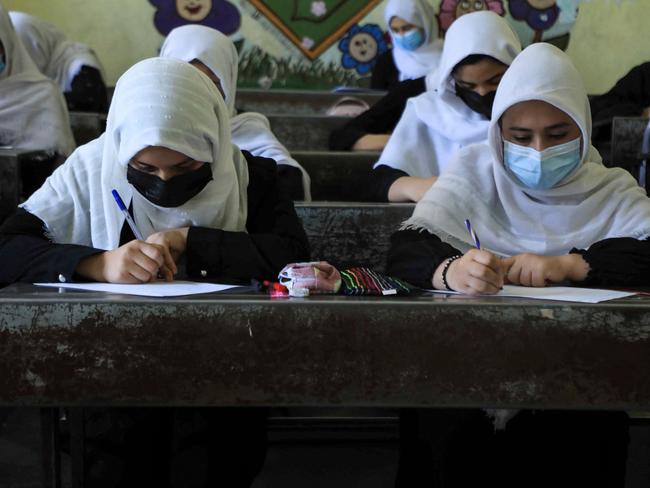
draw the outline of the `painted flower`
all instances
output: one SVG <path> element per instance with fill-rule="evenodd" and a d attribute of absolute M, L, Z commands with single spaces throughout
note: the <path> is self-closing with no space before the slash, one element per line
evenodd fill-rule
<path fill-rule="evenodd" d="M 346 69 L 355 69 L 359 75 L 367 75 L 373 68 L 377 58 L 387 50 L 388 46 L 382 29 L 376 24 L 365 24 L 363 27 L 357 24 L 352 27 L 338 44 L 339 50 L 343 53 L 341 64 Z"/>
<path fill-rule="evenodd" d="M 501 0 L 442 0 L 439 12 L 437 16 L 439 27 L 441 32 L 445 32 L 457 18 L 465 14 L 477 11 L 485 10 L 489 10 L 494 12 L 503 17 L 505 11 Z"/>
<path fill-rule="evenodd" d="M 534 31 L 543 31 L 547 30 L 553 26 L 557 20 L 560 12 L 555 0 L 509 0 L 509 10 L 511 15 L 514 19 L 525 21 Z"/>
<path fill-rule="evenodd" d="M 327 12 L 327 7 L 324 1 L 313 1 L 311 5 L 311 9 L 310 10 L 312 14 L 316 17 L 320 17 L 324 16 Z"/>
<path fill-rule="evenodd" d="M 308 37 L 303 37 L 301 44 L 303 47 L 304 48 L 308 50 L 312 49 L 315 44 L 315 42 L 312 38 Z"/>

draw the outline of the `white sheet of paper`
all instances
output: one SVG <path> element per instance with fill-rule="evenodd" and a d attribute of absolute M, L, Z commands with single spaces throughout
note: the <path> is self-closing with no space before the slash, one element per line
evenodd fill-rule
<path fill-rule="evenodd" d="M 81 290 L 133 295 L 155 297 L 173 297 L 218 292 L 238 287 L 234 285 L 228 285 L 209 283 L 201 283 L 185 281 L 177 281 L 169 283 L 162 281 L 144 284 L 122 284 L 100 283 L 34 283 L 38 286 L 42 286 Z"/>
<path fill-rule="evenodd" d="M 543 300 L 549 300 L 566 301 L 586 303 L 596 303 L 635 295 L 635 292 L 625 292 L 600 289 L 554 286 L 549 287 L 539 288 L 510 285 L 505 285 L 503 289 L 497 295 L 485 295 L 484 297 L 494 296 L 527 298 Z M 459 292 L 455 292 L 440 290 L 427 290 L 427 292 L 445 294 L 460 294 Z"/>

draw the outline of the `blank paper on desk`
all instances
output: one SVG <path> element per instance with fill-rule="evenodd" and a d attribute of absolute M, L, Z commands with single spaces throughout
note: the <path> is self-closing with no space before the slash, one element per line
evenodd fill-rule
<path fill-rule="evenodd" d="M 609 290 L 573 287 L 553 286 L 539 288 L 510 285 L 505 285 L 503 289 L 497 295 L 481 295 L 481 297 L 497 296 L 502 297 L 512 297 L 527 298 L 543 300 L 549 300 L 566 301 L 588 303 L 596 303 L 635 295 L 635 292 L 625 292 Z M 460 293 L 441 290 L 427 290 L 434 293 L 455 294 Z"/>
<path fill-rule="evenodd" d="M 95 291 L 110 293 L 155 297 L 173 297 L 218 292 L 234 288 L 237 286 L 209 283 L 200 283 L 185 281 L 166 282 L 162 281 L 144 284 L 122 284 L 100 283 L 36 283 L 34 285 L 78 290 Z"/>

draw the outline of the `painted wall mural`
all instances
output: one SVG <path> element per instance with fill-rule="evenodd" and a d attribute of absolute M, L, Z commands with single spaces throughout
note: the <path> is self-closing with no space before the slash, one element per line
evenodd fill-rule
<path fill-rule="evenodd" d="M 213 27 L 233 37 L 240 52 L 239 84 L 246 87 L 327 89 L 339 85 L 367 85 L 377 58 L 391 48 L 390 37 L 383 23 L 383 0 L 148 0 L 155 8 L 154 25 L 163 36 L 177 26 L 194 23 Z M 548 41 L 564 49 L 568 46 L 571 30 L 576 20 L 580 0 L 431 0 L 436 10 L 440 37 L 442 37 L 455 20 L 465 14 L 480 10 L 490 10 L 506 18 L 520 37 L 524 46 L 533 42 Z M 268 41 L 272 39 L 282 48 L 270 49 Z M 255 35 L 250 36 L 251 22 L 255 29 Z M 246 17 L 249 21 L 247 29 L 242 26 Z"/>
<path fill-rule="evenodd" d="M 367 15 L 382 0 L 250 0 L 251 4 L 258 9 L 260 13 L 266 17 L 309 59 L 313 60 L 317 58 L 328 48 L 342 37 L 352 25 Z"/>
<path fill-rule="evenodd" d="M 238 30 L 241 24 L 241 16 L 237 7 L 227 0 L 148 0 L 157 10 L 154 17 L 154 24 L 159 33 L 165 36 L 174 28 L 187 24 L 199 24 L 217 29 L 226 34 L 233 34 Z"/>

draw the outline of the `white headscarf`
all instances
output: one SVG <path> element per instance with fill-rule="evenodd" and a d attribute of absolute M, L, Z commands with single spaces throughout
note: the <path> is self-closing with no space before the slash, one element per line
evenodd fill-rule
<path fill-rule="evenodd" d="M 297 168 L 302 172 L 305 200 L 311 200 L 309 175 L 290 155 L 288 150 L 280 143 L 272 132 L 267 118 L 260 113 L 248 112 L 237 115 L 235 105 L 238 70 L 238 53 L 232 41 L 222 33 L 210 27 L 197 25 L 186 25 L 172 30 L 167 37 L 161 49 L 161 57 L 173 58 L 188 62 L 199 60 L 205 65 L 220 79 L 227 107 L 231 117 L 233 143 L 254 155 L 273 159 L 278 164 L 288 165 Z"/>
<path fill-rule="evenodd" d="M 428 91 L 408 100 L 405 110 L 379 160 L 375 166 L 386 165 L 404 171 L 410 176 L 427 177 L 439 175 L 460 148 L 486 139 L 489 123 L 487 119 L 467 106 L 456 94 L 452 72 L 455 66 L 470 55 L 488 55 L 509 66 L 521 49 L 519 39 L 506 21 L 498 15 L 489 11 L 480 11 L 464 15 L 454 22 L 447 32 L 441 63 L 436 70 L 427 77 Z"/>
<path fill-rule="evenodd" d="M 393 41 L 393 57 L 399 73 L 399 80 L 413 79 L 422 77 L 428 74 L 437 67 L 440 61 L 443 45 L 443 40 L 438 38 L 438 29 L 433 6 L 426 0 L 389 0 L 385 9 L 385 22 L 390 31 L 390 22 L 393 17 L 399 17 L 404 20 L 423 29 L 425 39 L 423 45 L 413 51 L 407 51 L 399 47 Z"/>
<path fill-rule="evenodd" d="M 140 62 L 126 72 L 118 82 L 108 115 L 106 132 L 97 139 L 79 148 L 22 207 L 45 222 L 48 234 L 55 243 L 71 243 L 109 250 L 117 248 L 124 219 L 111 194 L 112 188 L 117 190 L 127 206 L 132 203 L 135 222 L 145 238 L 156 231 L 187 226 L 200 226 L 239 232 L 246 231 L 248 168 L 239 148 L 231 144 L 229 116 L 222 98 L 209 78 L 188 64 L 170 59 L 153 58 Z M 129 160 L 141 150 L 150 146 L 162 146 L 179 152 L 199 161 L 211 164 L 213 178 L 199 194 L 178 208 L 163 208 L 150 203 L 127 182 L 127 167 Z"/>
<path fill-rule="evenodd" d="M 426 229 L 464 252 L 471 247 L 472 241 L 463 223 L 468 217 L 484 248 L 500 255 L 508 256 L 528 252 L 544 255 L 563 255 L 575 247 L 585 249 L 606 238 L 630 237 L 645 240 L 650 234 L 650 200 L 628 172 L 621 168 L 605 168 L 597 151 L 590 145 L 591 123 L 589 104 L 581 77 L 566 54 L 550 44 L 540 43 L 529 46 L 514 61 L 499 85 L 493 109 L 488 142 L 471 146 L 462 150 L 451 165 L 417 205 L 412 217 L 404 223 L 405 228 Z M 582 131 L 583 149 L 582 164 L 557 187 L 545 190 L 532 190 L 521 185 L 504 167 L 502 152 L 503 144 L 499 120 L 507 109 L 517 103 L 528 100 L 545 101 L 570 115 Z"/>
<path fill-rule="evenodd" d="M 21 39 L 25 47 L 39 69 L 43 74 L 57 83 L 62 91 L 67 92 L 71 91 L 71 83 L 84 65 L 97 69 L 103 75 L 103 70 L 101 64 L 92 49 L 86 45 L 68 40 L 60 30 L 52 24 L 36 17 L 22 12 L 10 12 L 9 14 L 18 35 Z"/>
<path fill-rule="evenodd" d="M 50 80 L 40 73 L 17 35 L 5 9 L 0 4 L 0 40 L 4 46 L 6 66 L 0 74 L 0 143 L 20 149 L 51 151 L 66 156 L 74 150 L 75 145 L 70 126 L 69 118 L 64 99 L 57 86 Z"/>

